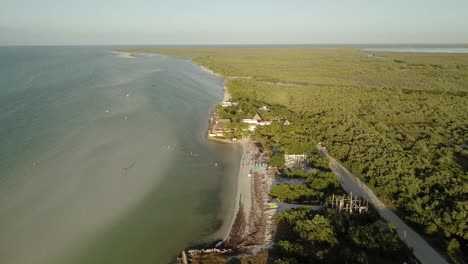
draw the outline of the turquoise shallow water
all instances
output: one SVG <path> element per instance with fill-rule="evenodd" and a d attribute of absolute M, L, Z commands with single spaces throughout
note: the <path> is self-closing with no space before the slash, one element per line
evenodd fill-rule
<path fill-rule="evenodd" d="M 234 145 L 224 145 L 207 142 L 204 137 L 208 117 L 215 104 L 222 100 L 222 80 L 203 71 L 189 61 L 164 56 L 138 54 L 135 59 L 124 58 L 108 52 L 109 48 L 99 47 L 0 47 L 0 263 L 168 263 L 185 247 L 217 237 L 232 213 L 240 149 Z M 222 166 L 213 166 L 216 161 Z"/>

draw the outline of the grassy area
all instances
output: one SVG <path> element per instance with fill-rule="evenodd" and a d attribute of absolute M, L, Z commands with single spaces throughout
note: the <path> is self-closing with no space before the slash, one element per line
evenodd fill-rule
<path fill-rule="evenodd" d="M 376 55 L 385 57 L 369 57 L 359 50 L 346 48 L 287 48 L 249 48 L 242 48 L 152 49 L 141 49 L 137 51 L 159 53 L 188 58 L 225 76 L 249 76 L 254 77 L 256 81 L 266 81 L 290 83 L 310 87 L 355 87 L 380 88 L 407 87 L 418 90 L 468 91 L 468 54 L 462 55 L 387 53 L 376 53 Z"/>
<path fill-rule="evenodd" d="M 245 48 L 154 49 L 139 50 L 189 58 L 225 76 L 249 76 L 253 79 L 227 80 L 230 93 L 233 99 L 241 102 L 241 109 L 231 109 L 223 114 L 240 117 L 250 117 L 257 107 L 265 104 L 273 111 L 264 114 L 266 119 L 276 121 L 287 119 L 291 121 L 291 126 L 285 127 L 276 122 L 271 126 L 257 129 L 253 136 L 266 145 L 271 154 L 302 152 L 313 150 L 315 142 L 324 141 L 332 155 L 346 164 L 351 171 L 365 181 L 382 197 L 392 202 L 405 217 L 407 221 L 431 239 L 440 250 L 447 252 L 454 262 L 467 256 L 461 256 L 462 252 L 468 252 L 468 149 L 468 54 L 430 54 L 375 52 L 373 57 L 357 49 L 343 48 L 318 48 L 300 47 Z"/>

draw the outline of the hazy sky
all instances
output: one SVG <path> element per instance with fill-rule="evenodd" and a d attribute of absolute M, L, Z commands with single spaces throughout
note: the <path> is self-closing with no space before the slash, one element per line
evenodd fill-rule
<path fill-rule="evenodd" d="M 230 0 L 86 0 L 0 0 L 0 45 L 75 44 L 253 44 L 270 43 L 274 44 L 333 43 L 468 43 L 468 0 Z"/>

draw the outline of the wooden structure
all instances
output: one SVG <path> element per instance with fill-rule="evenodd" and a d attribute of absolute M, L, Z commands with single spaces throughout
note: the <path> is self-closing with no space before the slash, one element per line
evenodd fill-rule
<path fill-rule="evenodd" d="M 350 214 L 358 212 L 358 213 L 367 212 L 368 210 L 368 201 L 359 197 L 355 196 L 353 198 L 352 191 L 349 195 L 339 196 L 332 195 L 331 207 L 336 209 L 337 211 L 341 212 L 345 212 Z"/>
<path fill-rule="evenodd" d="M 291 169 L 298 168 L 303 168 L 305 164 L 306 166 L 308 155 L 306 154 L 284 154 L 285 162 L 286 167 Z"/>

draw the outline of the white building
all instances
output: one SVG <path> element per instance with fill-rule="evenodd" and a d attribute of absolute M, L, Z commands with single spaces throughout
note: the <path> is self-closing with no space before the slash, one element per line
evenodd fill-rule
<path fill-rule="evenodd" d="M 237 106 L 238 104 L 238 102 L 235 102 L 225 101 L 221 103 L 221 106 L 224 107 Z"/>
<path fill-rule="evenodd" d="M 262 123 L 262 121 L 261 117 L 257 114 L 251 119 L 243 119 L 242 122 L 244 123 L 258 125 L 261 121 Z"/>
<path fill-rule="evenodd" d="M 258 121 L 254 119 L 242 119 L 243 124 L 244 123 L 256 125 L 258 124 Z"/>
<path fill-rule="evenodd" d="M 254 131 L 257 125 L 262 126 L 272 125 L 270 124 L 273 122 L 269 121 L 263 121 L 261 118 L 257 113 L 252 119 L 243 119 L 242 122 L 245 123 L 249 124 L 249 131 Z"/>
<path fill-rule="evenodd" d="M 270 121 L 261 121 L 263 122 L 258 122 L 258 125 L 263 126 L 271 125 L 272 122 Z"/>
<path fill-rule="evenodd" d="M 257 108 L 261 111 L 270 111 L 270 110 L 267 106 L 262 106 L 261 108 Z"/>

